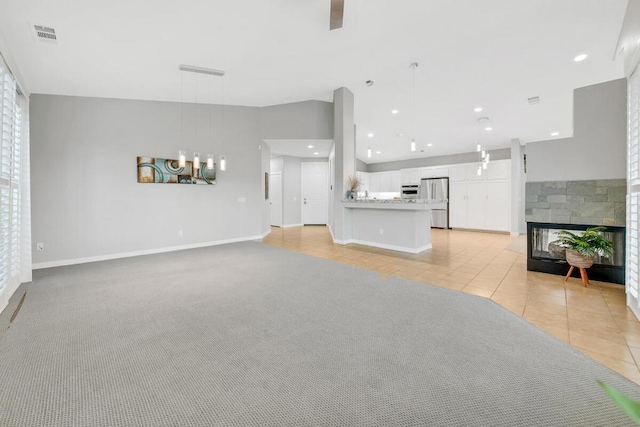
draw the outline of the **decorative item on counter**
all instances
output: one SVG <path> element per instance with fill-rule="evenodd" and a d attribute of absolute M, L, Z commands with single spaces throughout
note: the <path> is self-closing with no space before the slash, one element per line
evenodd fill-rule
<path fill-rule="evenodd" d="M 345 182 L 348 189 L 346 193 L 346 198 L 348 199 L 352 199 L 356 198 L 357 192 L 359 187 L 362 183 L 360 179 L 357 175 L 352 175 L 348 176 Z"/>

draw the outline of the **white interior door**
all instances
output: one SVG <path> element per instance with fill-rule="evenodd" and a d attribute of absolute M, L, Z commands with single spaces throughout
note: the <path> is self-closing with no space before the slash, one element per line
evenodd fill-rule
<path fill-rule="evenodd" d="M 275 172 L 270 174 L 269 181 L 269 198 L 271 214 L 271 225 L 280 227 L 283 223 L 282 187 L 282 176 L 281 172 Z"/>
<path fill-rule="evenodd" d="M 326 224 L 328 216 L 328 170 L 327 163 L 302 163 L 302 183 L 303 205 L 303 224 Z"/>

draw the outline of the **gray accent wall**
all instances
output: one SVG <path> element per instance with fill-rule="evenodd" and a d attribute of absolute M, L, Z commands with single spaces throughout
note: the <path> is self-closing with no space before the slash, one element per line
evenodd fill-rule
<path fill-rule="evenodd" d="M 312 100 L 301 102 L 271 106 L 260 108 L 260 133 L 263 139 L 333 139 L 333 104 L 329 102 Z"/>
<path fill-rule="evenodd" d="M 367 164 L 358 160 L 358 171 L 367 172 L 378 172 L 414 168 L 458 164 L 480 162 L 478 152 L 473 152 L 456 154 L 404 160 L 397 161 Z M 491 160 L 502 160 L 511 158 L 511 148 L 502 148 L 500 149 L 490 150 L 491 156 Z"/>
<path fill-rule="evenodd" d="M 31 95 L 31 142 L 32 226 L 34 263 L 42 266 L 76 262 L 259 237 L 269 230 L 269 207 L 264 198 L 264 172 L 269 170 L 269 150 L 262 141 L 261 127 L 265 125 L 265 117 L 260 114 L 260 108 L 224 106 L 224 134 L 215 106 L 163 102 L 41 95 Z M 213 186 L 195 185 L 137 184 L 136 156 L 176 158 L 178 149 L 184 149 L 190 154 L 198 150 L 203 157 L 209 152 L 227 155 L 228 171 L 218 173 L 218 184 Z M 308 111 L 326 108 L 326 103 L 311 102 L 316 105 Z M 44 251 L 35 251 L 35 242 L 45 243 Z M 326 137 L 326 129 L 322 135 L 309 133 L 309 137 Z M 295 124 L 299 114 L 288 121 Z"/>
<path fill-rule="evenodd" d="M 627 80 L 626 78 L 576 89 L 574 93 L 574 136 L 569 138 L 529 143 L 527 145 L 527 182 L 626 179 L 627 107 Z"/>

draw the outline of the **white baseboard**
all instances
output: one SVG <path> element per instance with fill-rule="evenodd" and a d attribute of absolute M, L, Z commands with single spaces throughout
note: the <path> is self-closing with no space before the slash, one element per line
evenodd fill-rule
<path fill-rule="evenodd" d="M 344 245 L 352 243 L 375 247 L 408 253 L 417 254 L 432 248 L 432 245 L 430 244 L 420 247 L 416 249 L 406 247 L 391 245 L 375 242 L 366 241 L 354 239 L 344 241 L 338 240 L 334 240 L 334 243 L 340 244 Z"/>
<path fill-rule="evenodd" d="M 262 234 L 262 238 L 266 237 L 268 235 L 272 232 L 271 228 L 268 228 L 270 229 Z"/>
<path fill-rule="evenodd" d="M 510 232 L 510 234 L 512 237 L 516 237 L 522 234 L 518 232 Z"/>
<path fill-rule="evenodd" d="M 261 235 L 253 236 L 230 239 L 184 245 L 154 249 L 121 253 L 81 258 L 62 260 L 32 264 L 34 270 L 55 267 L 79 264 L 102 261 L 123 258 L 162 253 L 213 246 L 255 240 L 260 240 L 264 237 Z"/>
<path fill-rule="evenodd" d="M 302 227 L 304 225 L 301 223 L 299 224 L 290 224 L 280 226 L 283 228 Z"/>

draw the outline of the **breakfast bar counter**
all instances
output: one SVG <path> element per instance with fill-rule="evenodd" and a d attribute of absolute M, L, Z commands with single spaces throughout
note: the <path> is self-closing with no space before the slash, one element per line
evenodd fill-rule
<path fill-rule="evenodd" d="M 345 222 L 351 231 L 349 240 L 343 243 L 354 243 L 410 253 L 419 253 L 431 248 L 431 210 L 444 208 L 447 201 L 401 200 L 367 200 L 359 199 L 351 200 L 347 199 L 342 202 L 345 209 Z"/>

